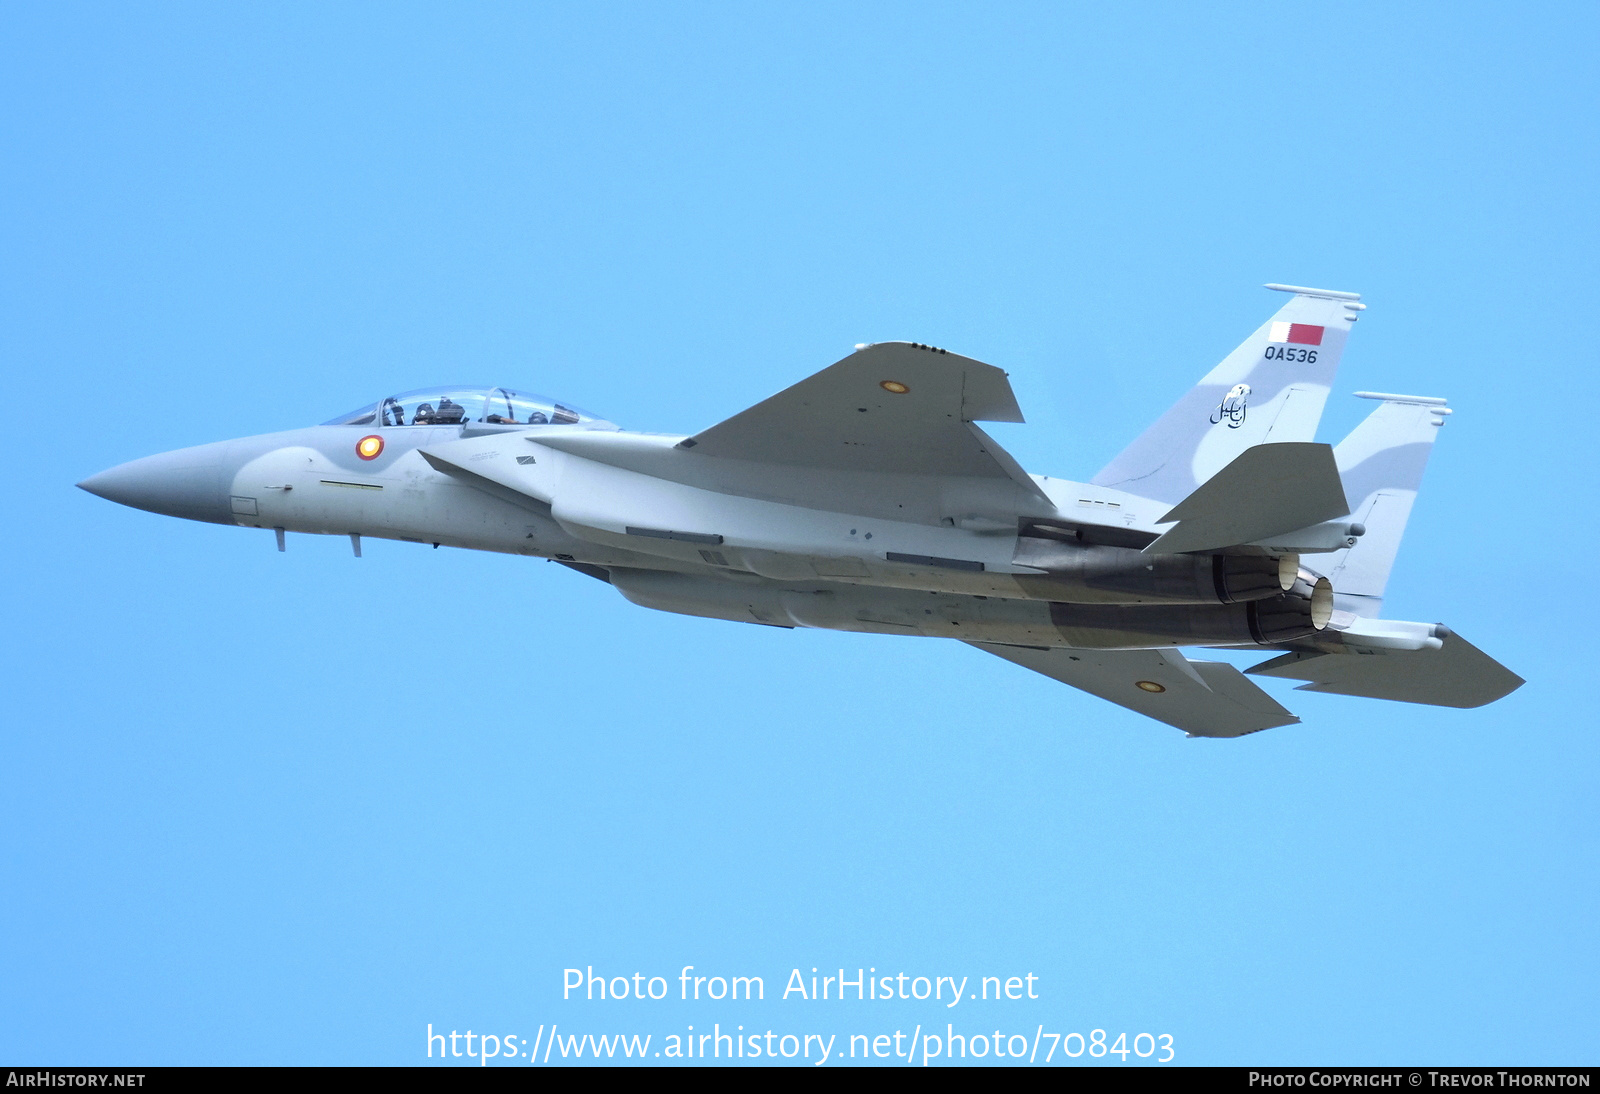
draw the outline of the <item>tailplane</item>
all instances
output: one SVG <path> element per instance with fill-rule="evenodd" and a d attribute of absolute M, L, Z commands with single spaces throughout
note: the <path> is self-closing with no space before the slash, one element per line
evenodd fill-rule
<path fill-rule="evenodd" d="M 1360 310 L 1359 294 L 1272 284 L 1266 287 L 1295 294 L 1290 300 L 1094 478 L 1093 483 L 1176 504 L 1251 446 L 1272 442 L 1308 442 L 1313 440 L 1347 336 Z"/>
<path fill-rule="evenodd" d="M 1358 397 L 1382 400 L 1381 404 L 1333 450 L 1354 521 L 1365 526 L 1365 534 L 1352 546 L 1318 561 L 1336 590 L 1336 607 L 1362 617 L 1375 617 L 1381 608 L 1383 594 L 1439 428 L 1451 412 L 1442 398 L 1359 392 Z"/>
<path fill-rule="evenodd" d="M 1250 674 L 1309 681 L 1295 690 L 1321 692 L 1458 708 L 1475 708 L 1494 702 L 1522 686 L 1525 680 L 1444 626 L 1382 620 L 1362 634 L 1352 627 L 1337 651 L 1297 649 L 1246 670 Z M 1407 631 L 1433 636 L 1409 641 Z"/>

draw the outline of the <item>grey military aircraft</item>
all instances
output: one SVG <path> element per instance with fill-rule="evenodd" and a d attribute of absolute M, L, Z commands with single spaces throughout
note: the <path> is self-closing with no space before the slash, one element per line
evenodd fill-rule
<path fill-rule="evenodd" d="M 1358 294 L 1270 284 L 1291 296 L 1278 311 L 1088 483 L 1027 473 L 977 422 L 1024 420 L 1003 370 L 926 344 L 873 343 L 751 408 L 690 436 L 632 432 L 568 404 L 504 387 L 449 385 L 396 394 L 317 426 L 167 452 L 111 468 L 77 485 L 110 501 L 183 518 L 274 531 L 281 551 L 287 532 L 348 535 L 358 556 L 364 536 L 542 557 L 608 583 L 631 602 L 663 611 L 765 625 L 951 638 L 1201 737 L 1232 737 L 1300 721 L 1231 664 L 1186 658 L 1179 646 L 1276 652 L 1248 673 L 1301 680 L 1306 690 L 1455 707 L 1484 706 L 1524 682 L 1443 625 L 1382 618 L 1382 595 L 1436 435 L 1450 413 L 1443 398 L 1357 392 L 1380 405 L 1336 447 L 1313 440 L 1346 339 L 1363 306 Z"/>

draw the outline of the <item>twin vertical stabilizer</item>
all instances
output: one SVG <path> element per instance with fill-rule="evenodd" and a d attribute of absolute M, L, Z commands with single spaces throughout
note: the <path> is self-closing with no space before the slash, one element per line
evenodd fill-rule
<path fill-rule="evenodd" d="M 1356 395 L 1383 402 L 1334 449 L 1334 455 L 1351 507 L 1352 520 L 1365 526 L 1365 533 L 1356 544 L 1319 561 L 1336 590 L 1338 608 L 1363 616 L 1376 616 L 1433 444 L 1449 411 L 1444 399 L 1362 392 Z"/>
<path fill-rule="evenodd" d="M 1359 294 L 1272 284 L 1268 288 L 1294 294 L 1284 306 L 1093 478 L 1091 482 L 1175 505 L 1195 496 L 1204 484 L 1256 446 L 1282 444 L 1283 465 L 1275 471 L 1293 477 L 1287 456 L 1313 440 L 1349 332 L 1360 310 Z M 1442 398 L 1359 393 L 1382 404 L 1333 451 L 1350 509 L 1351 522 L 1366 529 L 1356 544 L 1320 558 L 1319 566 L 1333 582 L 1341 609 L 1365 617 L 1375 617 L 1438 429 L 1450 412 Z M 1159 550 L 1216 549 L 1224 538 L 1239 542 L 1242 534 L 1200 536 L 1201 527 L 1169 530 L 1160 542 Z M 1178 508 L 1167 519 L 1190 516 Z M 1242 497 L 1227 509 L 1249 504 Z"/>
<path fill-rule="evenodd" d="M 1272 284 L 1267 288 L 1294 293 L 1291 299 L 1093 479 L 1092 483 L 1175 504 L 1182 500 L 1247 449 L 1265 443 L 1313 441 L 1350 328 L 1360 310 L 1359 294 Z"/>

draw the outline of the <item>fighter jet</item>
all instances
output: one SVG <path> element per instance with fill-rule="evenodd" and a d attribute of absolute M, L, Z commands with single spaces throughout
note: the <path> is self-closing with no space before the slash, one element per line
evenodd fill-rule
<path fill-rule="evenodd" d="M 91 494 L 156 513 L 273 532 L 280 551 L 288 532 L 349 536 L 357 557 L 366 536 L 552 559 L 651 609 L 753 624 L 951 638 L 1200 737 L 1235 737 L 1300 721 L 1231 663 L 1187 658 L 1180 646 L 1275 653 L 1248 673 L 1303 681 L 1302 690 L 1456 707 L 1479 707 L 1514 691 L 1524 681 L 1443 625 L 1382 618 L 1384 589 L 1439 428 L 1451 413 L 1444 398 L 1356 392 L 1379 405 L 1336 447 L 1313 441 L 1347 337 L 1363 308 L 1359 294 L 1272 284 L 1290 299 L 1138 438 L 1086 483 L 1029 473 L 976 423 L 1024 421 L 1003 370 L 940 348 L 908 341 L 862 344 L 842 360 L 726 420 L 690 435 L 632 432 L 569 404 L 503 386 L 445 385 L 390 396 L 318 426 L 183 449 L 128 462 L 77 484 Z"/>

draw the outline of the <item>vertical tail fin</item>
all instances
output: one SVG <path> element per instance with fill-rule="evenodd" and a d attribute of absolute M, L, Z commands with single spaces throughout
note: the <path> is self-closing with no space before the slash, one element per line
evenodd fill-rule
<path fill-rule="evenodd" d="M 1384 401 L 1335 448 L 1334 454 L 1351 508 L 1352 519 L 1367 528 L 1355 546 L 1318 559 L 1319 566 L 1326 558 L 1326 573 L 1336 592 L 1336 606 L 1360 616 L 1376 616 L 1438 429 L 1450 413 L 1444 399 L 1360 392 L 1356 395 Z"/>
<path fill-rule="evenodd" d="M 1268 442 L 1303 442 L 1313 440 L 1349 330 L 1362 306 L 1358 294 L 1271 284 L 1265 287 L 1295 294 L 1289 301 L 1095 477 L 1093 483 L 1176 504 L 1249 447 Z"/>

